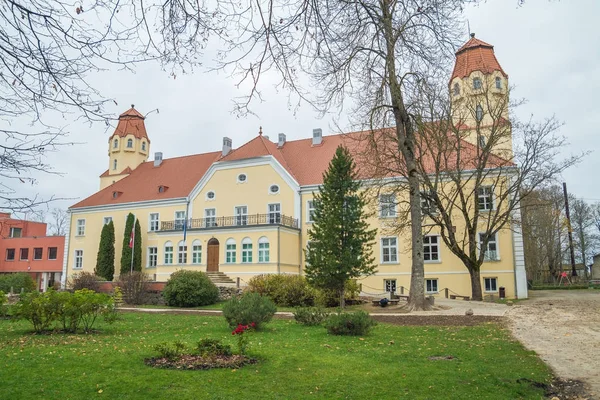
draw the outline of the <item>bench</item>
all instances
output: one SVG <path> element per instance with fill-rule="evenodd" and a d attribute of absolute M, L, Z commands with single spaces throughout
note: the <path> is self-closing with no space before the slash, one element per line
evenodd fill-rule
<path fill-rule="evenodd" d="M 392 300 L 388 299 L 388 304 L 386 305 L 398 305 L 399 301 L 400 300 L 396 299 Z M 372 300 L 373 307 L 374 306 L 381 306 L 380 301 L 381 300 Z"/>
<path fill-rule="evenodd" d="M 470 298 L 469 296 L 453 295 L 449 295 L 450 299 L 458 299 L 456 298 L 462 299 L 469 302 Z"/>

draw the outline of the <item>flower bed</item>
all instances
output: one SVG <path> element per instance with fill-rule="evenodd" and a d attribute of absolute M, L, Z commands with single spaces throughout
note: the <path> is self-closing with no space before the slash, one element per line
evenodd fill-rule
<path fill-rule="evenodd" d="M 235 369 L 240 368 L 246 365 L 258 363 L 256 359 L 241 355 L 225 355 L 210 357 L 205 357 L 198 355 L 183 355 L 173 360 L 171 360 L 165 357 L 159 358 L 149 358 L 144 360 L 145 364 L 157 368 L 191 370 L 206 370 L 216 368 L 226 368 Z"/>

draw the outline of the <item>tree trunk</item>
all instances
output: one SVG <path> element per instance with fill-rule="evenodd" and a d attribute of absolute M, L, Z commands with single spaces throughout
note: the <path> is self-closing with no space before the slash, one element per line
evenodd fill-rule
<path fill-rule="evenodd" d="M 345 307 L 345 287 L 342 287 L 339 293 L 340 304 L 340 308 L 342 311 Z"/>
<path fill-rule="evenodd" d="M 481 283 L 480 275 L 480 271 L 478 268 L 474 268 L 470 267 L 469 270 L 471 280 L 472 294 L 472 300 L 478 301 L 482 301 L 483 299 Z"/>
<path fill-rule="evenodd" d="M 431 309 L 431 304 L 425 300 L 424 275 L 423 246 L 423 240 L 421 222 L 421 213 L 420 188 L 418 176 L 410 174 L 408 178 L 409 183 L 410 199 L 411 230 L 412 242 L 412 258 L 411 283 L 407 307 L 409 311 L 418 310 L 427 310 Z"/>

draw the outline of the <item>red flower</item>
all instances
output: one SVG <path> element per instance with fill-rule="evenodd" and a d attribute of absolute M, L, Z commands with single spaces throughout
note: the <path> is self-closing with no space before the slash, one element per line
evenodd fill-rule
<path fill-rule="evenodd" d="M 253 329 L 256 325 L 255 322 L 253 322 L 250 324 Z"/>

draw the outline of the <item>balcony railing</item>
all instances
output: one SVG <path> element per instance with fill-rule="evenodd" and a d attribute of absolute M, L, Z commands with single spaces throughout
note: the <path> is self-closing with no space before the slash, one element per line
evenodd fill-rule
<path fill-rule="evenodd" d="M 223 227 L 240 227 L 249 226 L 272 225 L 280 225 L 298 229 L 298 219 L 288 216 L 282 215 L 278 213 L 272 213 L 270 214 L 255 214 L 219 217 L 208 217 L 195 219 L 168 221 L 161 221 L 161 231 L 183 231 L 184 225 L 187 224 L 187 230 L 209 229 Z"/>

